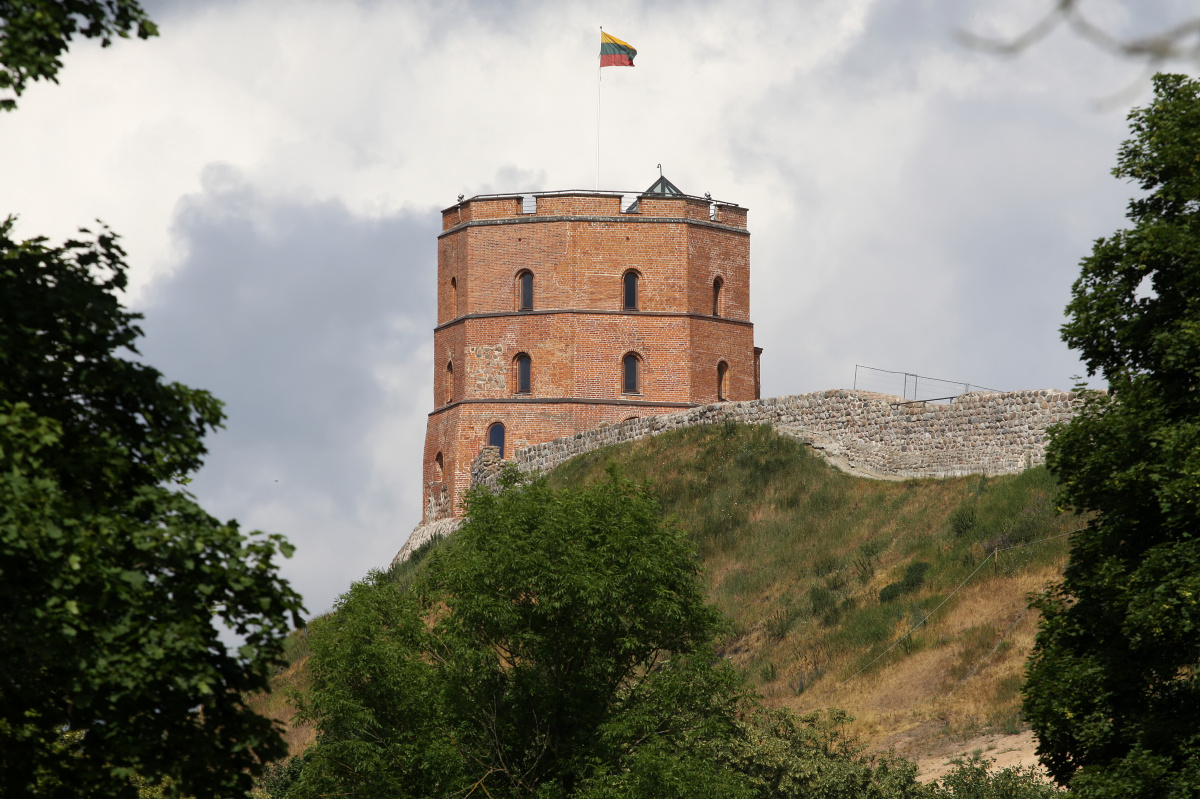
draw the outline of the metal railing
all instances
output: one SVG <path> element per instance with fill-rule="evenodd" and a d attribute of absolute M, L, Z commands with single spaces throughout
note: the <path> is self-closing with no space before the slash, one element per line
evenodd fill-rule
<path fill-rule="evenodd" d="M 909 404 L 913 402 L 926 402 L 941 403 L 952 402 L 963 394 L 979 391 L 996 392 L 1001 390 L 962 381 L 934 378 L 901 371 L 887 370 L 855 364 L 854 389 L 903 397 L 906 402 L 896 404 Z"/>

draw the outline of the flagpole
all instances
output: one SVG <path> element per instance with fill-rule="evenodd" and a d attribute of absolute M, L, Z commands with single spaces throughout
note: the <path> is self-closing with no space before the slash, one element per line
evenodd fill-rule
<path fill-rule="evenodd" d="M 596 144 L 596 190 L 599 191 L 600 161 L 600 136 L 601 102 L 602 70 L 602 62 L 598 55 L 598 82 L 597 105 L 597 121 Z M 603 34 L 602 26 L 600 26 L 601 38 Z"/>

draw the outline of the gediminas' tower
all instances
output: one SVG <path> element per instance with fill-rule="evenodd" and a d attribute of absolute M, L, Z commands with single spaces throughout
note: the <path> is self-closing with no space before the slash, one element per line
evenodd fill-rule
<path fill-rule="evenodd" d="M 424 456 L 424 522 L 459 514 L 473 461 L 484 446 L 493 445 L 507 458 L 514 449 L 637 417 L 665 413 L 701 404 L 758 398 L 758 361 L 749 314 L 749 237 L 746 208 L 684 194 L 662 177 L 642 194 L 591 191 L 475 196 L 443 211 L 443 231 L 439 237 L 435 351 L 434 410 L 429 417 Z"/>

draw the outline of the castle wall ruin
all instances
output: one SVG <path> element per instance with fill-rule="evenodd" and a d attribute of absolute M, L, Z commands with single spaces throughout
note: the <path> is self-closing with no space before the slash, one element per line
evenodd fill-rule
<path fill-rule="evenodd" d="M 980 474 L 1011 474 L 1044 463 L 1048 428 L 1070 420 L 1084 400 L 1078 393 L 1046 389 L 1001 393 L 981 392 L 962 395 L 949 405 L 906 401 L 899 397 L 852 390 L 834 390 L 745 401 L 718 403 L 612 424 L 518 449 L 508 461 L 525 473 L 548 471 L 578 455 L 682 428 L 728 422 L 771 425 L 779 432 L 807 442 L 833 463 L 851 474 L 878 479 L 940 478 Z M 471 485 L 493 484 L 501 463 L 492 448 L 484 448 L 472 468 Z M 450 530 L 445 520 L 419 526 L 397 556 L 397 562 L 434 535 L 444 535 Z"/>

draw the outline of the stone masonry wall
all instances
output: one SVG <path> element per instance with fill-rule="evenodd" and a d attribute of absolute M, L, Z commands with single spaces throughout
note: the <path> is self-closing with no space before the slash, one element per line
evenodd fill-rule
<path fill-rule="evenodd" d="M 548 471 L 571 458 L 601 448 L 691 426 L 732 422 L 773 425 L 778 432 L 807 441 L 840 467 L 853 474 L 884 479 L 962 476 L 972 474 L 1010 474 L 1044 463 L 1047 428 L 1070 420 L 1083 400 L 1077 393 L 1043 389 L 1003 393 L 974 393 L 961 396 L 952 404 L 905 403 L 900 397 L 850 390 L 836 390 L 748 401 L 716 403 L 662 415 L 637 418 L 515 450 L 510 460 L 523 472 Z M 472 469 L 472 485 L 494 483 L 498 466 L 495 448 L 484 448 Z M 430 537 L 420 525 L 396 560 Z M 457 520 L 442 520 L 437 534 L 446 534 L 457 526 Z"/>
<path fill-rule="evenodd" d="M 511 460 L 522 472 L 547 471 L 571 458 L 596 449 L 684 427 L 729 422 L 771 425 L 784 433 L 808 441 L 828 455 L 842 458 L 850 468 L 873 476 L 907 478 L 1014 473 L 1044 462 L 1046 430 L 1050 425 L 1070 420 L 1081 400 L 1074 391 L 1034 390 L 1004 393 L 974 393 L 961 396 L 952 404 L 905 403 L 900 397 L 850 390 L 833 390 L 800 395 L 706 405 L 665 415 L 639 418 L 516 450 Z"/>

